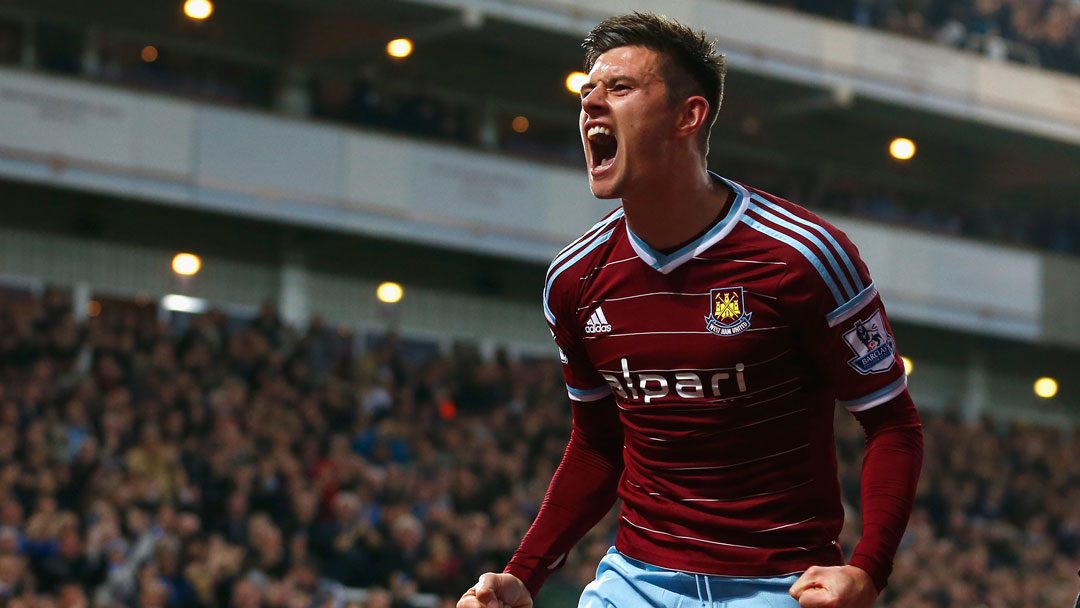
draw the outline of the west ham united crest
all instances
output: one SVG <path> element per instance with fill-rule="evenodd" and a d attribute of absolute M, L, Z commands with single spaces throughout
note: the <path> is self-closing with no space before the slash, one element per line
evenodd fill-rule
<path fill-rule="evenodd" d="M 752 313 L 746 310 L 743 288 L 741 286 L 715 289 L 710 290 L 710 305 L 709 314 L 705 316 L 706 328 L 711 332 L 720 336 L 730 336 L 739 334 L 745 331 L 750 327 Z"/>
<path fill-rule="evenodd" d="M 856 356 L 849 360 L 849 364 L 862 375 L 886 372 L 895 364 L 895 346 L 892 338 L 885 329 L 880 309 L 874 312 L 868 319 L 856 321 L 853 328 L 843 334 L 844 339 Z"/>

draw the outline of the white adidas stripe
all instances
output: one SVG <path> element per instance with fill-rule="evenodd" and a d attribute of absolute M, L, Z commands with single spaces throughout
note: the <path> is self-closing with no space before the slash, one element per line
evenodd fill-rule
<path fill-rule="evenodd" d="M 594 313 L 599 319 L 601 324 L 607 325 L 609 322 L 603 312 L 601 307 L 598 307 Z"/>

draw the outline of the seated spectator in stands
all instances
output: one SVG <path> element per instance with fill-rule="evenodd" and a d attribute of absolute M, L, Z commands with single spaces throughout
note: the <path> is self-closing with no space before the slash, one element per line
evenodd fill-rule
<path fill-rule="evenodd" d="M 367 589 L 366 606 L 453 605 L 456 594 L 480 573 L 504 564 L 534 515 L 563 449 L 568 416 L 556 363 L 485 362 L 468 355 L 411 361 L 397 339 L 354 360 L 347 349 L 318 347 L 319 357 L 333 356 L 300 374 L 289 372 L 289 361 L 304 360 L 330 331 L 312 323 L 311 335 L 272 341 L 293 332 L 268 307 L 257 324 L 229 326 L 218 312 L 197 317 L 181 336 L 126 315 L 101 314 L 71 334 L 64 298 L 51 290 L 47 298 L 0 299 L 0 396 L 0 597 L 9 606 L 270 606 L 304 606 L 341 596 L 341 585 Z M 942 413 L 923 412 L 927 449 L 916 509 L 882 606 L 1067 606 L 1076 592 L 1071 563 L 1080 557 L 1080 480 L 1073 464 L 1080 460 L 1080 434 L 1016 425 L 1003 431 L 990 420 L 972 424 Z M 576 595 L 591 566 L 611 542 L 614 521 L 604 521 L 573 553 L 546 593 Z M 861 430 L 844 417 L 836 432 L 846 504 L 856 504 Z M 64 327 L 68 349 L 93 349 L 94 362 L 80 369 L 75 357 L 65 360 L 40 346 Z M 853 508 L 841 541 L 849 552 L 859 514 Z M 379 409 L 364 410 L 373 386 L 384 388 Z"/>

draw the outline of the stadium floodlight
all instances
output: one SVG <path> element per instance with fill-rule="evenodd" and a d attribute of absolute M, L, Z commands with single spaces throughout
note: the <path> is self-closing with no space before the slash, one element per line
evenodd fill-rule
<path fill-rule="evenodd" d="M 161 307 L 169 311 L 199 314 L 206 312 L 209 308 L 208 302 L 204 299 L 176 294 L 170 294 L 162 297 L 161 302 Z"/>
<path fill-rule="evenodd" d="M 382 302 L 388 304 L 394 304 L 400 301 L 403 297 L 404 291 L 401 285 L 395 282 L 384 282 L 378 286 L 376 292 L 377 298 Z"/>
<path fill-rule="evenodd" d="M 581 89 L 588 80 L 588 75 L 579 71 L 569 73 L 565 80 L 565 85 L 568 91 L 577 95 L 580 95 Z"/>
<path fill-rule="evenodd" d="M 391 41 L 387 44 L 386 49 L 387 54 L 395 58 L 403 58 L 408 56 L 412 53 L 414 46 L 412 41 L 407 38 L 399 38 Z"/>
<path fill-rule="evenodd" d="M 889 147 L 890 154 L 897 160 L 908 160 L 915 156 L 916 150 L 915 144 L 911 139 L 899 137 L 892 140 Z"/>
<path fill-rule="evenodd" d="M 186 0 L 183 9 L 186 16 L 195 20 L 205 20 L 211 15 L 214 9 L 213 4 L 210 0 Z"/>
<path fill-rule="evenodd" d="M 172 259 L 172 269 L 178 274 L 186 276 L 191 276 L 197 274 L 201 268 L 201 259 L 196 255 L 189 253 L 179 253 Z"/>
<path fill-rule="evenodd" d="M 1034 393 L 1041 398 L 1046 399 L 1052 398 L 1057 394 L 1059 386 L 1055 379 L 1048 377 L 1042 377 L 1034 382 Z"/>
<path fill-rule="evenodd" d="M 910 376 L 913 370 L 913 363 L 911 359 L 906 356 L 901 356 L 902 361 L 904 366 L 904 371 L 906 376 Z"/>
<path fill-rule="evenodd" d="M 525 133 L 529 129 L 530 123 L 527 117 L 520 115 L 514 118 L 511 125 L 513 130 L 518 133 Z"/>

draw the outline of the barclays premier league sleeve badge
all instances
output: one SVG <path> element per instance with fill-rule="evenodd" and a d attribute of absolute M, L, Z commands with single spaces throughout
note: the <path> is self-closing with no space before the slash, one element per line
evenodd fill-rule
<path fill-rule="evenodd" d="M 895 364 L 895 345 L 891 336 L 886 332 L 880 308 L 867 319 L 856 321 L 853 328 L 843 334 L 844 339 L 856 356 L 847 362 L 861 374 L 866 375 L 886 372 Z"/>
<path fill-rule="evenodd" d="M 710 290 L 710 303 L 709 314 L 705 316 L 706 328 L 711 332 L 720 336 L 731 336 L 739 334 L 747 330 L 750 326 L 752 313 L 746 310 L 742 286 L 725 288 L 714 289 Z"/>

